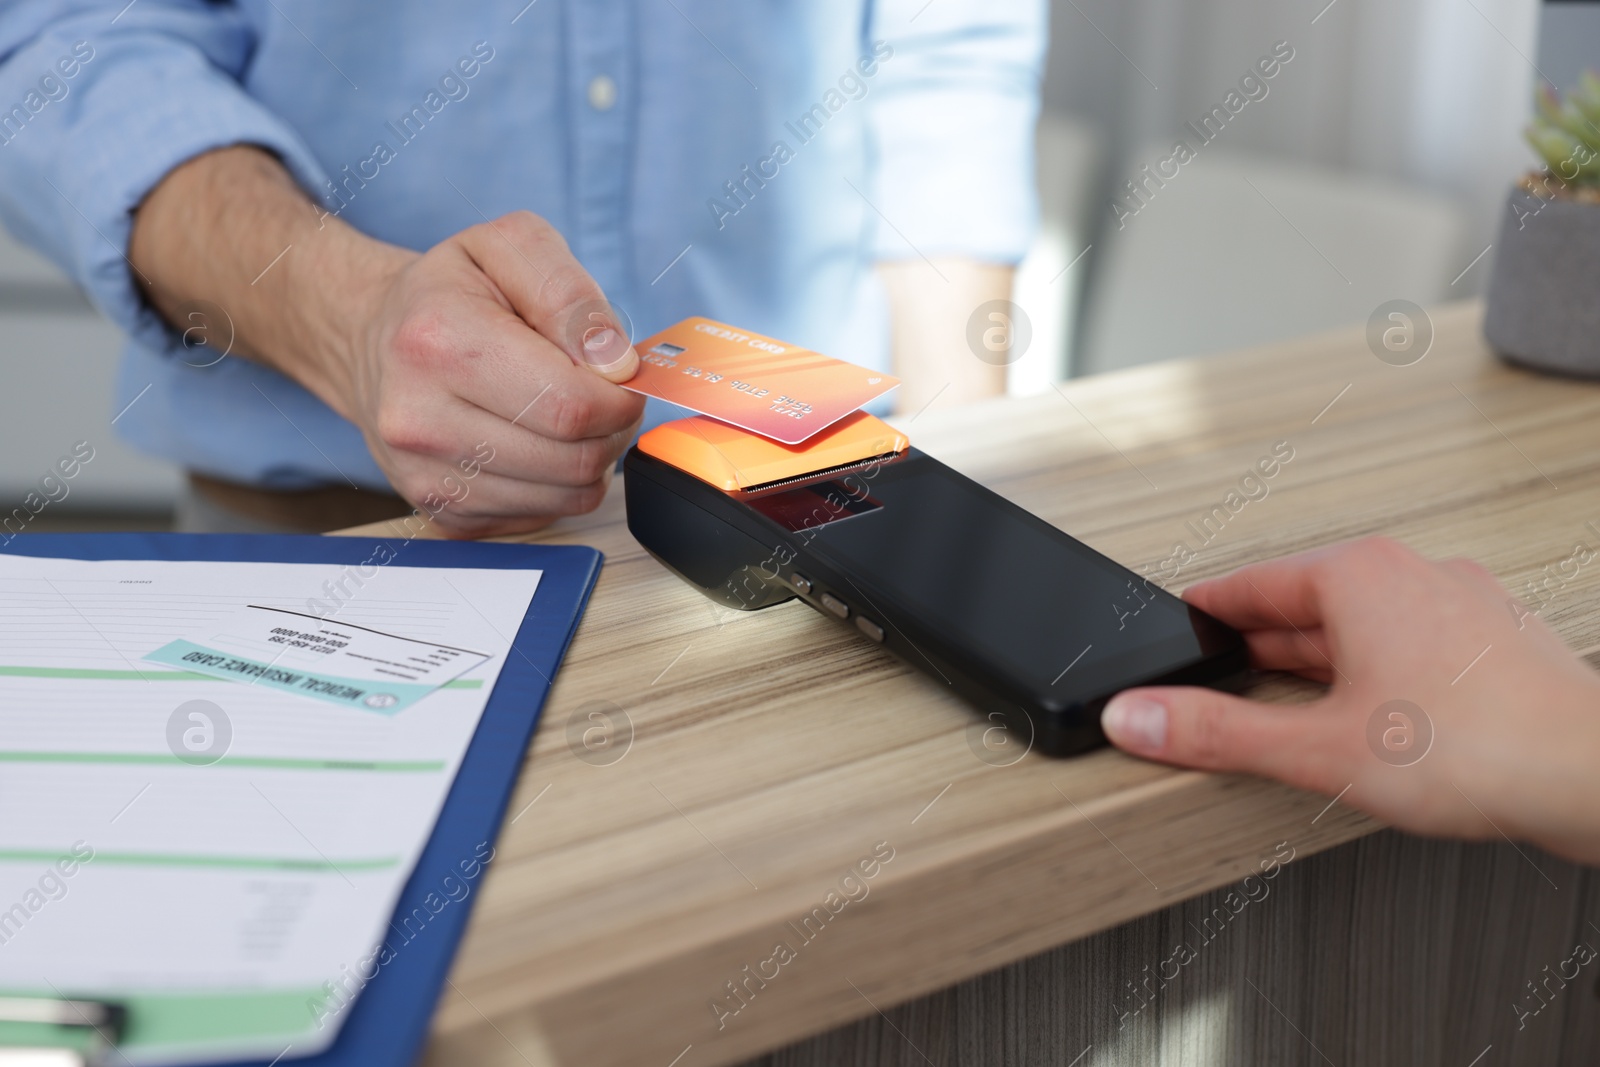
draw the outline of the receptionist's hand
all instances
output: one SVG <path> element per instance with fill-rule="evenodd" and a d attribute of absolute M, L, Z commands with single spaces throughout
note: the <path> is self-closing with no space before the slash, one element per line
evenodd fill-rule
<path fill-rule="evenodd" d="M 1173 687 L 1128 690 L 1109 702 L 1101 720 L 1111 741 L 1132 754 L 1182 766 L 1257 774 L 1327 795 L 1398 827 L 1422 834 L 1462 838 L 1527 840 L 1580 863 L 1600 863 L 1600 677 L 1572 653 L 1534 611 L 1507 592 L 1485 568 L 1468 560 L 1429 561 L 1393 540 L 1372 538 L 1251 566 L 1185 590 L 1184 599 L 1243 632 L 1257 668 L 1291 671 L 1328 685 L 1326 695 L 1306 705 L 1270 705 L 1206 689 Z"/>

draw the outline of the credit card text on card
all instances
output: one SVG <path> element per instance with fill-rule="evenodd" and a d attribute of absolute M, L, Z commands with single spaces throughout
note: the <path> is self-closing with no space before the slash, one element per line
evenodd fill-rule
<path fill-rule="evenodd" d="M 786 444 L 799 444 L 899 384 L 897 378 L 707 318 L 689 318 L 635 345 L 642 363 L 636 376 L 623 384 L 627 389 L 673 403 Z"/>

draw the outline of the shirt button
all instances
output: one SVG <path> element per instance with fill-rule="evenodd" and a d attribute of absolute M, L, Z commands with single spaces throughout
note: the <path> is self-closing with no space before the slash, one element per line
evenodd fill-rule
<path fill-rule="evenodd" d="M 611 77 L 602 74 L 597 76 L 590 81 L 587 88 L 587 100 L 591 107 L 598 111 L 605 111 L 614 106 L 617 96 L 617 85 Z"/>

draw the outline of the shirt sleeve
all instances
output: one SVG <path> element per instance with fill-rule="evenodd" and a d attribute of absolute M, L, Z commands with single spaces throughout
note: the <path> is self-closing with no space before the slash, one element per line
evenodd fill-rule
<path fill-rule="evenodd" d="M 1046 32 L 1045 0 L 879 0 L 870 19 L 866 48 L 880 66 L 868 99 L 869 150 L 873 165 L 873 205 L 881 215 L 873 249 L 878 260 L 954 254 L 992 262 L 1015 263 L 1023 257 L 1031 240 L 1037 214 L 1033 146 Z"/>
<path fill-rule="evenodd" d="M 134 209 L 171 169 L 208 150 L 233 144 L 256 144 L 276 154 L 305 189 L 321 189 L 327 176 L 295 132 L 244 91 L 240 82 L 256 38 L 236 6 L 199 0 L 77 0 L 15 0 L 0 15 L 0 219 L 15 236 L 50 258 L 84 289 L 93 303 L 136 340 L 159 350 L 172 348 L 173 333 L 140 295 L 126 254 Z"/>

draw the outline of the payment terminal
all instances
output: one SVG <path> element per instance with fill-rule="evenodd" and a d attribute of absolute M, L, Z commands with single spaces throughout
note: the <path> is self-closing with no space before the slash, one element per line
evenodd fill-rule
<path fill-rule="evenodd" d="M 1232 685 L 1247 671 L 1247 653 L 1240 634 L 916 448 L 903 433 L 860 410 L 797 445 L 788 445 L 701 415 L 666 423 L 644 434 L 623 461 L 627 516 L 632 535 L 660 562 L 714 601 L 739 610 L 756 610 L 796 598 L 947 686 L 1047 754 L 1064 756 L 1104 743 L 1098 717 L 1108 698 L 1127 687 L 1155 684 Z"/>

